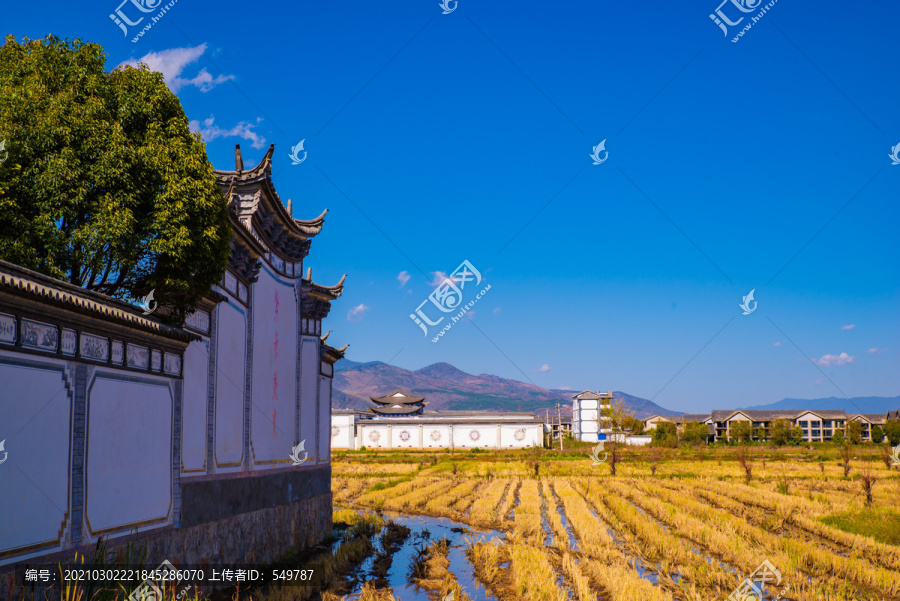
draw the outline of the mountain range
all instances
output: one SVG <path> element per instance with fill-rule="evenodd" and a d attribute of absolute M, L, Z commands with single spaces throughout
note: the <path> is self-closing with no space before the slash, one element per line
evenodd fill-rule
<path fill-rule="evenodd" d="M 572 414 L 572 396 L 580 391 L 547 389 L 531 384 L 487 374 L 474 375 L 462 371 L 447 363 L 438 363 L 413 371 L 376 361 L 364 363 L 342 360 L 336 366 L 333 385 L 333 404 L 334 408 L 365 409 L 371 407 L 370 397 L 382 396 L 399 389 L 416 396 L 426 397 L 428 410 L 468 410 L 545 412 L 558 410 L 563 414 Z M 674 415 L 680 413 L 663 408 L 648 400 L 616 391 L 613 395 L 624 400 L 624 406 L 634 412 L 637 417 L 644 418 L 653 414 Z"/>
<path fill-rule="evenodd" d="M 413 371 L 376 361 L 362 363 L 344 359 L 336 364 L 333 385 L 333 406 L 337 409 L 366 409 L 372 406 L 370 397 L 383 396 L 399 388 L 412 395 L 426 397 L 428 410 L 523 411 L 541 413 L 556 411 L 559 403 L 559 412 L 569 417 L 572 410 L 572 398 L 578 391 L 542 388 L 533 384 L 486 374 L 472 375 L 446 363 L 438 363 Z M 802 399 L 786 398 L 770 404 L 740 407 L 744 409 L 772 410 L 779 409 L 842 409 L 849 413 L 883 414 L 890 410 L 900 409 L 900 396 L 892 397 L 873 397 Z M 619 391 L 613 391 L 614 397 L 624 400 L 624 406 L 641 419 L 654 415 L 679 415 L 685 412 L 664 408 L 648 400 Z M 732 409 L 724 406 L 713 409 Z"/>

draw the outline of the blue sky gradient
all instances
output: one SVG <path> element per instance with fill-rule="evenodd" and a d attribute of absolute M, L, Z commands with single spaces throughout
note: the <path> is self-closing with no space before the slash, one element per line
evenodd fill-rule
<path fill-rule="evenodd" d="M 358 361 L 382 360 L 413 369 L 443 360 L 471 373 L 491 373 L 551 388 L 621 390 L 685 412 L 760 404 L 787 398 L 900 395 L 898 292 L 900 167 L 887 156 L 900 141 L 896 27 L 900 5 L 883 2 L 805 4 L 780 0 L 735 44 L 709 19 L 719 2 L 548 2 L 480 3 L 462 0 L 445 16 L 437 2 L 301 2 L 279 5 L 179 0 L 136 43 L 127 38 L 109 17 L 119 1 L 107 3 L 14 3 L 4 8 L 4 35 L 79 37 L 105 46 L 111 67 L 155 53 L 191 120 L 204 132 L 213 165 L 232 170 L 234 143 L 241 143 L 246 164 L 255 164 L 275 142 L 275 183 L 283 199 L 292 198 L 295 218 L 311 218 L 330 208 L 324 231 L 314 242 L 307 262 L 319 283 L 332 284 L 347 272 L 347 287 L 326 323 L 333 344 L 352 343 L 348 357 Z M 435 272 L 450 272 L 466 258 L 480 270 L 491 289 L 475 308 L 475 316 L 434 343 L 408 317 L 431 292 Z M 605 138 L 608 161 L 592 166 L 591 149 Z M 307 160 L 292 166 L 287 154 L 303 138 Z M 752 288 L 759 306 L 748 316 L 738 306 Z M 721 9 L 734 19 L 741 14 L 730 3 Z M 121 10 L 140 16 L 130 3 Z"/>

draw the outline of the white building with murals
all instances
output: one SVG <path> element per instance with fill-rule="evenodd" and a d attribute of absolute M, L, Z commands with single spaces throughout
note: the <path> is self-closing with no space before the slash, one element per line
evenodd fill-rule
<path fill-rule="evenodd" d="M 282 552 L 314 546 L 331 532 L 330 414 L 333 365 L 345 350 L 329 347 L 321 337 L 323 319 L 342 292 L 343 280 L 332 286 L 317 285 L 304 265 L 312 241 L 323 229 L 325 212 L 311 220 L 293 219 L 290 199 L 285 206 L 271 183 L 273 144 L 258 166 L 245 170 L 239 146 L 234 170 L 215 172 L 227 205 L 233 234 L 230 259 L 220 284 L 212 289 L 182 327 L 171 327 L 127 304 L 0 260 L 0 440 L 5 442 L 0 469 L 0 575 L 17 564 L 68 561 L 77 552 L 90 555 L 102 537 L 113 550 L 134 539 L 146 548 L 154 566 L 165 560 L 185 564 L 273 561 Z M 296 465 L 290 455 L 302 442 L 302 462 Z M 10 594 L 5 576 L 0 579 L 0 598 Z"/>
<path fill-rule="evenodd" d="M 544 420 L 532 413 L 473 411 L 424 411 L 427 401 L 422 397 L 414 397 L 399 389 L 380 397 L 372 397 L 373 407 L 366 411 L 348 410 L 335 410 L 332 414 L 331 443 L 332 449 L 399 449 L 422 450 L 446 448 L 459 449 L 504 449 L 543 446 L 544 436 Z"/>

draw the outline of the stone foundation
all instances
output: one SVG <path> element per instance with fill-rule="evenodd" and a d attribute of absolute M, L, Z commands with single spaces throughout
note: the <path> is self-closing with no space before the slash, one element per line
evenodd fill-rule
<path fill-rule="evenodd" d="M 108 548 L 113 551 L 122 550 L 129 541 L 147 550 L 148 568 L 155 568 L 166 559 L 179 566 L 207 566 L 211 568 L 224 564 L 268 564 L 291 550 L 302 551 L 320 542 L 330 535 L 332 522 L 332 494 L 328 492 L 280 505 L 238 514 L 225 518 L 188 527 L 167 529 L 118 538 L 108 544 Z M 90 557 L 96 548 L 92 545 L 69 550 L 64 554 L 28 562 L 30 568 L 49 568 L 53 574 L 59 570 L 57 564 L 70 564 L 76 552 Z M 0 600 L 18 599 L 21 590 L 22 576 L 11 572 L 14 566 L 4 566 L 0 571 Z M 45 595 L 36 586 L 34 599 L 44 599 Z M 49 595 L 49 599 L 58 599 L 58 585 Z M 32 599 L 30 588 L 26 593 L 26 599 Z"/>

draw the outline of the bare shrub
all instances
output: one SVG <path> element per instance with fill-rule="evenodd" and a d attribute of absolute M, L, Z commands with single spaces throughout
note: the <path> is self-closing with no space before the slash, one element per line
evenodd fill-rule
<path fill-rule="evenodd" d="M 752 478 L 752 461 L 751 463 L 748 449 L 744 446 L 740 446 L 737 456 L 738 461 L 741 467 L 745 472 L 745 481 L 749 484 Z"/>
<path fill-rule="evenodd" d="M 860 481 L 866 496 L 866 506 L 871 508 L 873 501 L 873 487 L 877 480 L 877 479 L 873 474 L 871 468 L 867 467 L 863 473 Z"/>

